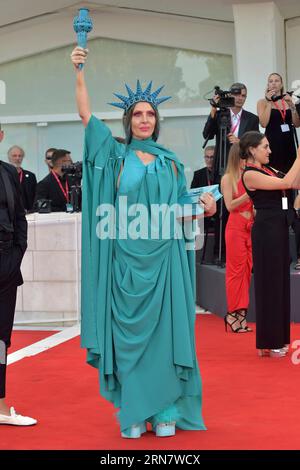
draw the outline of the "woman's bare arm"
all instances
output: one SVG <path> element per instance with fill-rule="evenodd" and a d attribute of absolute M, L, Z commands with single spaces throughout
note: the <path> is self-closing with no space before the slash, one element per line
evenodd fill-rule
<path fill-rule="evenodd" d="M 257 106 L 257 112 L 259 119 L 260 124 L 263 128 L 267 127 L 267 126 L 269 122 L 272 108 L 272 106 L 271 102 L 266 100 L 267 99 L 262 99 L 258 101 Z"/>
<path fill-rule="evenodd" d="M 76 99 L 78 111 L 84 125 L 86 127 L 91 117 L 91 113 L 90 102 L 86 85 L 84 75 L 83 68 L 81 71 L 78 64 L 85 63 L 87 56 L 87 50 L 80 47 L 76 47 L 72 52 L 71 57 L 72 62 L 74 65 L 76 73 Z"/>
<path fill-rule="evenodd" d="M 263 189 L 268 190 L 284 190 L 289 189 L 295 187 L 295 181 L 299 180 L 300 174 L 300 146 L 297 152 L 297 157 L 293 165 L 287 174 L 282 179 L 268 176 L 263 174 L 256 171 L 246 171 L 244 175 L 244 180 L 246 185 L 249 190 Z"/>

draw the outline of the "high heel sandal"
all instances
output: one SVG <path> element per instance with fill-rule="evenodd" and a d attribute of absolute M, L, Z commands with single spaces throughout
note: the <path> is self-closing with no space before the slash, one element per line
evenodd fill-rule
<path fill-rule="evenodd" d="M 238 319 L 239 317 L 241 327 L 248 332 L 252 332 L 254 330 L 248 326 L 246 320 L 247 313 L 247 309 L 240 309 L 236 311 L 237 315 Z"/>
<path fill-rule="evenodd" d="M 226 333 L 228 324 L 230 328 L 233 333 L 243 333 L 247 332 L 247 330 L 242 328 L 240 321 L 236 314 L 237 313 L 232 313 L 228 312 L 224 317 L 224 321 Z M 232 318 L 233 318 L 233 321 L 230 322 L 227 317 Z M 236 324 L 236 327 L 232 326 Z"/>
<path fill-rule="evenodd" d="M 174 436 L 176 432 L 176 430 L 175 426 L 176 422 L 175 421 L 173 422 L 163 423 L 159 423 L 155 426 L 153 427 L 153 431 L 155 432 L 157 437 L 165 437 Z"/>
<path fill-rule="evenodd" d="M 141 422 L 141 423 L 133 425 L 121 432 L 121 436 L 124 438 L 140 438 L 142 434 L 146 432 L 146 424 L 145 422 Z"/>

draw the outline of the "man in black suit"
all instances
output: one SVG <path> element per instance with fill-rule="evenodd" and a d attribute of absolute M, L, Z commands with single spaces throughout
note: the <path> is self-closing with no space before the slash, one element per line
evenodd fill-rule
<path fill-rule="evenodd" d="M 239 141 L 243 134 L 248 131 L 259 131 L 259 121 L 258 116 L 243 109 L 243 107 L 247 97 L 247 89 L 245 85 L 241 83 L 234 83 L 230 89 L 233 93 L 232 94 L 235 104 L 234 106 L 225 110 L 225 114 L 227 114 L 227 150 L 226 161 L 231 144 Z M 210 115 L 209 115 L 203 131 L 203 137 L 209 140 L 216 137 L 215 155 L 217 164 L 220 150 L 220 113 L 217 108 L 221 97 L 217 95 L 213 97 L 213 102 L 216 105 L 212 105 Z M 216 172 L 218 173 L 220 169 L 216 168 Z"/>
<path fill-rule="evenodd" d="M 27 223 L 22 202 L 19 178 L 17 171 L 12 165 L 0 161 L 0 424 L 6 424 L 20 426 L 27 426 L 36 424 L 36 420 L 16 413 L 13 407 L 8 406 L 5 399 L 6 395 L 7 351 L 10 345 L 16 304 L 17 287 L 23 283 L 20 267 L 22 259 L 27 247 Z M 0 143 L 4 136 L 2 130 L 0 133 Z"/>
<path fill-rule="evenodd" d="M 35 198 L 35 194 L 36 190 L 37 182 L 35 174 L 29 171 L 22 168 L 22 164 L 25 154 L 24 150 L 18 145 L 13 145 L 8 151 L 8 160 L 17 170 L 20 182 L 21 188 L 21 194 L 24 208 L 27 212 L 32 210 Z"/>
<path fill-rule="evenodd" d="M 206 146 L 204 153 L 204 159 L 206 166 L 203 168 L 195 171 L 191 185 L 191 188 L 195 188 L 209 185 L 214 184 L 215 179 L 214 162 L 214 158 L 215 146 Z"/>
<path fill-rule="evenodd" d="M 69 203 L 69 183 L 67 178 L 62 169 L 63 166 L 67 166 L 73 163 L 72 161 L 70 151 L 63 149 L 56 149 L 52 155 L 52 163 L 53 167 L 49 174 L 42 180 L 38 183 L 37 187 L 35 203 L 35 208 L 38 209 L 38 201 L 43 199 L 47 200 L 51 200 L 51 210 L 55 212 L 65 212 L 67 208 L 67 204 Z"/>
<path fill-rule="evenodd" d="M 230 88 L 231 94 L 234 99 L 234 106 L 230 108 L 220 111 L 218 109 L 218 104 L 220 100 L 220 96 L 216 95 L 213 98 L 211 110 L 203 131 L 203 137 L 208 140 L 216 138 L 215 153 L 215 184 L 219 184 L 226 167 L 229 151 L 232 144 L 239 141 L 242 136 L 248 131 L 259 131 L 259 121 L 258 116 L 243 109 L 247 96 L 247 87 L 242 83 L 235 83 Z M 220 219 L 221 205 L 222 203 L 222 238 L 221 261 L 225 261 L 225 228 L 228 217 L 228 213 L 221 199 L 217 206 L 216 219 Z M 221 118 L 225 118 L 227 126 L 226 133 L 226 155 L 222 155 L 222 161 L 219 154 L 224 147 L 221 141 L 221 135 L 220 131 L 221 125 Z M 219 245 L 220 221 L 216 223 L 215 230 L 215 249 L 214 251 L 216 262 L 219 257 L 219 252 L 216 245 Z"/>

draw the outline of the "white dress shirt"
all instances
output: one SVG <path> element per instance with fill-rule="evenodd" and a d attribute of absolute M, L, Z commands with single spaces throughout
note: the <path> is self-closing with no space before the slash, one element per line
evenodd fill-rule
<path fill-rule="evenodd" d="M 231 133 L 233 133 L 237 138 L 238 136 L 242 112 L 242 108 L 238 114 L 234 114 L 232 110 L 230 108 L 231 122 Z"/>

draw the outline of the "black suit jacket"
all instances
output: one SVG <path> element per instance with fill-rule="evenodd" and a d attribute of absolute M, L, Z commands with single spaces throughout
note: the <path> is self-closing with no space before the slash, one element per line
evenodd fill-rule
<path fill-rule="evenodd" d="M 212 180 L 208 181 L 208 171 L 206 167 L 203 168 L 195 171 L 191 185 L 191 188 L 196 188 L 200 187 L 207 186 L 210 184 L 216 184 L 218 183 L 217 179 L 214 174 L 210 175 L 212 176 Z"/>
<path fill-rule="evenodd" d="M 23 279 L 21 274 L 20 267 L 22 259 L 27 247 L 27 222 L 21 196 L 21 191 L 19 177 L 16 169 L 11 165 L 1 161 L 0 164 L 2 168 L 6 173 L 10 182 L 14 198 L 14 214 L 13 223 L 14 231 L 13 246 L 9 254 L 1 254 L 0 259 L 0 295 L 5 296 L 9 295 L 10 289 L 23 283 Z"/>
<path fill-rule="evenodd" d="M 37 182 L 35 174 L 27 170 L 23 170 L 23 178 L 21 184 L 21 191 L 24 208 L 28 211 L 32 210 L 34 205 L 35 197 Z"/>
<path fill-rule="evenodd" d="M 19 178 L 17 171 L 14 166 L 11 165 L 0 160 L 0 164 L 7 173 L 9 177 L 12 187 L 14 195 L 15 209 L 14 219 L 13 223 L 14 227 L 14 244 L 19 246 L 22 250 L 23 254 L 26 250 L 27 246 L 27 222 L 21 196 L 21 192 Z"/>
<path fill-rule="evenodd" d="M 46 177 L 37 184 L 37 187 L 35 201 L 35 209 L 37 209 L 37 201 L 40 199 L 46 199 L 51 200 L 51 210 L 55 212 L 66 212 L 66 205 L 67 201 L 58 183 L 52 173 L 49 173 Z M 65 188 L 65 179 L 62 182 L 63 187 Z"/>
<path fill-rule="evenodd" d="M 216 137 L 215 152 L 215 173 L 220 174 L 219 168 L 221 135 L 220 134 L 220 114 L 219 111 L 214 119 L 209 115 L 207 120 L 203 131 L 203 135 L 204 139 L 210 140 Z M 242 111 L 238 135 L 240 139 L 247 131 L 259 131 L 259 121 L 258 116 L 252 113 L 242 109 Z M 228 155 L 231 145 L 227 138 L 227 150 L 225 158 L 227 164 Z M 231 120 L 230 117 L 230 112 L 228 108 L 229 121 L 229 125 Z M 226 134 L 230 132 L 230 126 L 228 126 Z"/>

